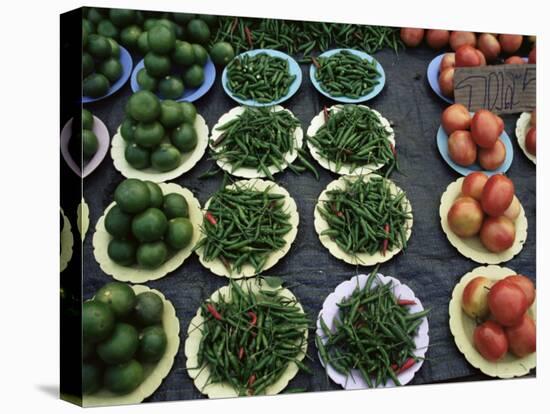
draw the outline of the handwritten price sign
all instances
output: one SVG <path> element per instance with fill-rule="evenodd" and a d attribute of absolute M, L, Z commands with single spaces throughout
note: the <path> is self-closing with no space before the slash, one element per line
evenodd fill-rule
<path fill-rule="evenodd" d="M 455 102 L 465 105 L 471 112 L 484 108 L 496 113 L 514 113 L 531 111 L 535 109 L 536 101 L 536 64 L 525 64 L 513 65 L 509 64 L 478 67 L 456 68 L 454 76 L 454 92 Z"/>

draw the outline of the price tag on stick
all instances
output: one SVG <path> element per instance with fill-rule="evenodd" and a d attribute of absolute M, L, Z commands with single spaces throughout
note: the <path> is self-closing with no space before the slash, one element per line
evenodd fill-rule
<path fill-rule="evenodd" d="M 455 69 L 454 78 L 454 94 L 455 102 L 465 105 L 473 113 L 479 109 L 487 109 L 498 114 L 516 113 L 534 111 L 536 104 L 536 64 L 505 64 L 476 67 L 463 67 Z"/>

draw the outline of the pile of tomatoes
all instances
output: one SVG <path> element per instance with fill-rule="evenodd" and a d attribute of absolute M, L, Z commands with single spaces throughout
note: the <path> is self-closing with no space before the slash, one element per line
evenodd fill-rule
<path fill-rule="evenodd" d="M 454 202 L 447 214 L 447 220 L 453 233 L 462 238 L 479 237 L 482 243 L 490 252 L 497 253 L 503 252 L 514 245 L 516 234 L 515 222 L 521 211 L 521 205 L 515 194 L 515 188 L 513 183 L 506 175 L 496 174 L 489 178 L 483 172 L 472 172 L 463 181 L 460 195 Z"/>
<path fill-rule="evenodd" d="M 502 118 L 485 109 L 478 110 L 472 117 L 466 107 L 461 104 L 452 104 L 443 111 L 441 119 L 442 127 L 449 136 L 448 141 L 448 147 L 449 155 L 456 164 L 466 167 L 471 166 L 477 160 L 484 170 L 496 170 L 503 164 L 506 158 L 506 148 L 500 137 L 504 130 L 504 124 Z"/>
<path fill-rule="evenodd" d="M 470 317 L 480 322 L 474 330 L 473 339 L 474 345 L 477 350 L 486 360 L 497 361 L 501 359 L 509 352 L 520 358 L 536 351 L 536 323 L 527 312 L 535 300 L 536 293 L 535 288 L 530 279 L 523 275 L 511 275 L 495 282 L 484 276 L 478 276 L 472 279 L 465 287 L 462 297 L 462 309 Z"/>

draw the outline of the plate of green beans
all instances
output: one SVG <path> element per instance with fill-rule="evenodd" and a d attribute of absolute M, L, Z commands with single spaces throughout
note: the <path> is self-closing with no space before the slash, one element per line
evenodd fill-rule
<path fill-rule="evenodd" d="M 222 85 L 227 95 L 242 105 L 253 106 L 269 106 L 279 104 L 291 98 L 299 89 L 302 79 L 302 71 L 297 62 L 290 56 L 280 51 L 268 49 L 255 49 L 236 56 L 225 68 L 222 74 Z"/>
<path fill-rule="evenodd" d="M 303 361 L 307 351 L 308 329 L 311 325 L 311 321 L 305 313 L 301 305 L 291 291 L 282 287 L 272 288 L 261 278 L 253 280 L 233 281 L 213 293 L 210 298 L 203 302 L 189 325 L 185 349 L 187 371 L 199 391 L 211 398 L 223 398 L 250 395 L 274 395 L 285 389 L 291 379 L 301 370 L 312 373 Z"/>
<path fill-rule="evenodd" d="M 298 120 L 289 110 L 278 105 L 271 107 L 253 107 L 239 106 L 232 109 L 221 117 L 213 128 L 210 143 L 211 154 L 220 168 L 235 176 L 246 178 L 267 178 L 273 181 L 273 175 L 284 170 L 288 167 L 293 168 L 292 164 L 299 155 L 298 150 L 303 146 L 303 131 Z"/>
<path fill-rule="evenodd" d="M 322 94 L 331 99 L 345 103 L 359 103 L 372 99 L 381 92 L 385 84 L 385 73 L 380 63 L 367 53 L 353 49 L 333 49 L 323 53 L 316 58 L 312 56 L 312 63 L 310 67 L 310 79 L 315 88 Z"/>
<path fill-rule="evenodd" d="M 377 111 L 366 106 L 362 105 L 347 104 L 343 105 L 339 104 L 323 110 L 313 118 L 307 130 L 306 142 L 312 156 L 323 168 L 341 175 L 361 175 L 384 169 L 387 177 L 397 166 L 395 135 L 389 121 Z"/>
<path fill-rule="evenodd" d="M 320 195 L 314 211 L 314 225 L 322 244 L 337 258 L 347 263 L 355 265 L 370 266 L 388 261 L 401 251 L 407 248 L 413 225 L 412 207 L 404 192 L 390 180 L 375 174 L 362 176 L 345 176 L 330 183 Z"/>
<path fill-rule="evenodd" d="M 217 275 L 236 279 L 254 276 L 274 266 L 289 250 L 296 237 L 299 221 L 296 203 L 285 189 L 271 181 L 256 179 L 238 181 L 217 191 L 205 204 L 203 222 L 201 229 L 201 237 L 196 246 L 195 250 L 199 257 L 201 264 Z"/>
<path fill-rule="evenodd" d="M 377 273 L 377 268 L 369 275 L 358 275 L 340 284 L 325 300 L 317 320 L 317 327 L 315 340 L 320 360 L 330 378 L 345 389 L 356 389 L 399 386 L 410 382 L 423 363 L 429 344 L 428 310 L 424 308 L 412 290 L 395 278 Z"/>

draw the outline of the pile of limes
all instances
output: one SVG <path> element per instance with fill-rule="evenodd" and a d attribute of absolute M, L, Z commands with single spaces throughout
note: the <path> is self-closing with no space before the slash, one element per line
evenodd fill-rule
<path fill-rule="evenodd" d="M 132 266 L 136 264 L 142 268 L 153 269 L 160 267 L 172 254 L 188 246 L 191 242 L 193 234 L 193 226 L 189 218 L 188 204 L 186 198 L 177 193 L 164 194 L 159 186 L 153 182 L 134 179 L 126 179 L 117 186 L 114 194 L 115 204 L 107 213 L 105 219 L 105 227 L 108 233 L 113 237 L 108 244 L 108 257 L 121 266 Z"/>
<path fill-rule="evenodd" d="M 144 364 L 157 364 L 165 353 L 167 345 L 167 337 L 162 322 L 164 302 L 153 290 L 136 294 L 129 285 L 118 282 L 111 282 L 99 289 L 92 300 L 84 302 L 82 309 L 83 339 L 83 353 L 82 386 L 84 395 L 93 394 L 103 388 L 117 394 L 126 394 L 137 388 L 144 381 Z"/>
<path fill-rule="evenodd" d="M 192 152 L 197 145 L 198 138 L 194 125 L 196 117 L 196 110 L 193 104 L 186 102 L 176 102 L 172 100 L 165 100 L 161 102 L 157 96 L 148 91 L 139 91 L 131 96 L 126 107 L 126 116 L 121 125 L 120 134 L 128 144 L 125 150 L 125 160 L 134 168 L 140 170 L 151 167 L 156 170 L 162 172 L 170 171 L 182 164 L 182 154 Z"/>
<path fill-rule="evenodd" d="M 94 118 L 90 111 L 82 108 L 82 148 L 83 158 L 87 160 L 91 159 L 97 151 L 99 145 L 97 137 L 93 131 Z"/>
<path fill-rule="evenodd" d="M 134 10 L 122 9 L 85 8 L 83 14 L 83 26 L 88 34 L 96 33 L 102 36 L 113 39 L 117 41 L 126 48 L 134 50 L 137 48 L 137 40 L 142 32 L 142 26 L 145 20 L 144 12 Z"/>

